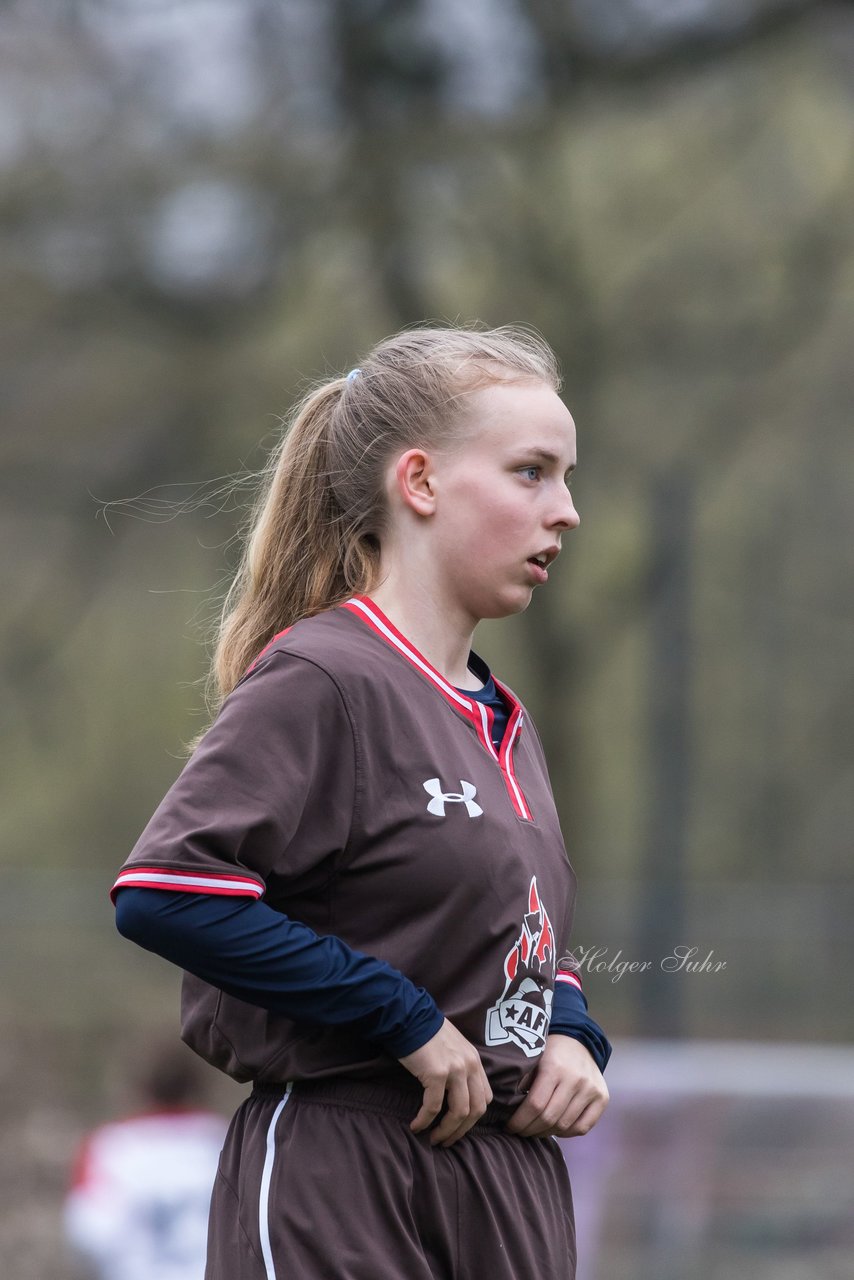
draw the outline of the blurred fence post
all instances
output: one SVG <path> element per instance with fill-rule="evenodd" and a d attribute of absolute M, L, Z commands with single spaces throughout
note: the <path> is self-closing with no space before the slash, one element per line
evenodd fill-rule
<path fill-rule="evenodd" d="M 683 1029 L 682 993 L 685 986 L 662 969 L 659 961 L 689 941 L 683 937 L 685 848 L 691 772 L 690 690 L 691 686 L 691 590 L 690 583 L 695 486 L 688 471 L 675 468 L 654 480 L 650 497 L 650 524 L 652 544 L 648 598 L 650 602 L 648 685 L 649 800 L 641 865 L 644 885 L 640 900 L 638 922 L 640 954 L 655 959 L 647 981 L 640 989 L 638 1014 L 642 1035 L 678 1037 Z"/>

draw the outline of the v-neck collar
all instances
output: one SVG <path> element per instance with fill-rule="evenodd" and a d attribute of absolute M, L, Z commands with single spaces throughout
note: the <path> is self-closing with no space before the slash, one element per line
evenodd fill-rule
<path fill-rule="evenodd" d="M 473 727 L 482 746 L 500 767 L 516 815 L 526 821 L 533 821 L 532 815 L 516 778 L 513 763 L 513 748 L 518 741 L 524 718 L 521 706 L 509 690 L 494 677 L 496 688 L 507 701 L 510 711 L 500 748 L 497 752 L 492 741 L 493 712 L 489 707 L 473 698 L 467 698 L 464 693 L 453 686 L 440 673 L 395 626 L 374 601 L 365 596 L 355 595 L 339 606 L 357 617 L 399 654 L 425 679 L 432 684 L 458 714 L 462 715 Z"/>

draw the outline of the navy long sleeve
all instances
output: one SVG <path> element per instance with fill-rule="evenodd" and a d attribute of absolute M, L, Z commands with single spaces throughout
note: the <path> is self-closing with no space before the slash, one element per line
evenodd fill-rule
<path fill-rule="evenodd" d="M 612 1048 L 599 1025 L 589 1016 L 587 1000 L 582 991 L 572 983 L 558 982 L 555 988 L 549 1034 L 562 1034 L 581 1041 L 592 1055 L 600 1071 L 604 1072 L 611 1055 Z"/>
<path fill-rule="evenodd" d="M 300 1021 L 330 1025 L 348 1025 L 399 1058 L 424 1045 L 440 1028 L 443 1017 L 429 994 L 385 963 L 355 951 L 335 936 L 324 936 L 253 899 L 125 887 L 117 895 L 116 920 L 120 933 L 237 998 Z M 612 1051 L 599 1026 L 588 1016 L 585 995 L 572 984 L 559 983 L 556 988 L 550 1031 L 576 1038 L 587 1047 L 602 1071 Z"/>
<path fill-rule="evenodd" d="M 129 887 L 117 894 L 116 923 L 121 934 L 236 998 L 299 1021 L 323 1025 L 346 1025 L 399 1059 L 432 1039 L 444 1020 L 430 995 L 383 961 L 356 952 L 335 936 L 323 936 L 255 899 Z"/>

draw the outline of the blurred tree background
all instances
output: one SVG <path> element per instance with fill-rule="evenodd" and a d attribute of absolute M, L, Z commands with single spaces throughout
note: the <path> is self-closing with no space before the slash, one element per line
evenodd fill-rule
<path fill-rule="evenodd" d="M 483 652 L 527 701 L 543 732 L 572 858 L 581 879 L 576 944 L 653 965 L 645 975 L 590 974 L 592 1008 L 613 1035 L 845 1040 L 854 1027 L 843 978 L 852 965 L 852 580 L 852 286 L 854 282 L 854 11 L 850 3 L 786 0 L 150 0 L 21 0 L 0 10 L 0 301 L 4 554 L 2 844 L 3 1080 L 36 1079 L 54 1108 L 24 1108 L 3 1090 L 15 1138 L 58 1175 L 77 1127 L 59 1101 L 100 1115 L 114 1057 L 132 1029 L 176 1020 L 176 976 L 115 936 L 105 891 L 202 725 L 203 632 L 235 556 L 234 539 L 251 487 L 227 497 L 221 479 L 259 466 L 304 380 L 351 367 L 371 342 L 402 325 L 428 319 L 534 323 L 558 351 L 580 439 L 576 497 L 583 520 L 549 585 L 522 618 L 483 628 Z M 727 962 L 721 973 L 662 973 L 659 961 L 682 945 Z M 31 1225 L 19 1214 L 7 1242 L 23 1259 Z M 0 1175 L 19 1199 L 24 1184 L 12 1162 Z M 53 1275 L 46 1257 L 16 1275 Z"/>

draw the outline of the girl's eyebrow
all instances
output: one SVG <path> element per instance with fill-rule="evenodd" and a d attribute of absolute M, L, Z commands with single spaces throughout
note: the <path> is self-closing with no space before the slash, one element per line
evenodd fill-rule
<path fill-rule="evenodd" d="M 533 447 L 523 451 L 526 457 L 532 457 L 544 462 L 557 465 L 560 461 L 559 457 L 550 451 L 539 447 Z M 573 462 L 566 467 L 567 472 L 574 471 L 577 463 Z"/>

